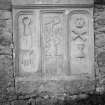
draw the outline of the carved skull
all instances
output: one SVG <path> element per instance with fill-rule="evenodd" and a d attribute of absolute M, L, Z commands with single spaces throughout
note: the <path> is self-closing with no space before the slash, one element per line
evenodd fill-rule
<path fill-rule="evenodd" d="M 85 22 L 84 18 L 80 17 L 78 18 L 76 18 L 75 22 L 75 26 L 78 28 L 83 28 L 85 24 Z"/>

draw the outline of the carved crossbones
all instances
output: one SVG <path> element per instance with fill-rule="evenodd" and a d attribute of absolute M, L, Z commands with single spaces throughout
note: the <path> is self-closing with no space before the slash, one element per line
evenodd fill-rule
<path fill-rule="evenodd" d="M 83 36 L 84 35 L 88 32 L 84 31 L 85 32 L 79 32 L 75 30 L 71 31 L 75 34 L 73 38 L 71 39 L 75 40 L 79 38 L 84 41 L 85 41 L 87 40 L 88 39 Z"/>

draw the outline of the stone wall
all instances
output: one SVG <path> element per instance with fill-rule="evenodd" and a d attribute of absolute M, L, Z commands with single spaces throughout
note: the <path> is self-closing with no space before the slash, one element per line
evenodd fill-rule
<path fill-rule="evenodd" d="M 100 87 L 101 90 L 103 91 L 105 87 L 104 88 L 105 80 L 105 6 L 103 5 L 95 5 L 94 12 L 94 24 L 95 38 L 95 69 L 96 73 L 97 87 Z M 100 88 L 96 88 L 98 89 Z"/>
<path fill-rule="evenodd" d="M 9 93 L 14 90 L 14 82 L 13 75 L 14 77 L 13 72 L 13 68 L 12 64 L 13 66 L 12 48 L 11 50 L 12 46 L 12 21 L 11 12 L 7 10 L 0 10 L 0 100 L 2 100 L 5 96 L 6 98 L 6 94 Z"/>

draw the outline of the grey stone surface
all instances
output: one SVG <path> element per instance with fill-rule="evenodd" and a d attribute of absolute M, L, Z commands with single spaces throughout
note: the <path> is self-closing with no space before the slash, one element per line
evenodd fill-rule
<path fill-rule="evenodd" d="M 12 4 L 15 5 L 21 5 L 34 4 L 82 4 L 80 3 L 85 4 L 93 4 L 94 2 L 94 0 L 64 0 L 66 1 L 62 0 L 21 0 L 23 1 L 19 0 L 12 0 Z"/>
<path fill-rule="evenodd" d="M 96 79 L 98 79 L 98 86 L 101 88 L 105 87 L 104 86 L 104 81 L 105 83 L 104 79 L 105 81 L 104 75 L 105 77 L 105 62 L 104 64 L 105 60 L 105 18 L 104 20 L 105 16 L 105 6 L 103 5 L 104 6 L 100 5 L 96 5 L 95 7 L 94 16 L 95 33 L 95 65 L 96 75 Z"/>
<path fill-rule="evenodd" d="M 11 15 L 10 11 L 6 10 L 0 10 L 0 97 L 3 97 L 3 95 L 7 94 L 7 93 L 12 91 L 13 90 L 12 87 L 14 87 L 13 71 L 13 64 L 12 55 L 12 51 L 10 47 L 10 46 L 12 42 L 12 26 Z"/>
<path fill-rule="evenodd" d="M 0 9 L 3 10 L 10 10 L 11 8 L 11 0 L 0 0 Z"/>

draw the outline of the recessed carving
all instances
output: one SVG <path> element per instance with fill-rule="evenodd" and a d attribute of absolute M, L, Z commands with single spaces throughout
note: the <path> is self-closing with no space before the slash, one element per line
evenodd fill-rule
<path fill-rule="evenodd" d="M 86 16 L 88 14 L 81 13 L 80 11 L 80 14 L 78 10 L 78 13 L 73 12 L 75 13 L 71 15 L 71 20 L 73 21 L 69 24 L 72 24 L 71 31 L 72 42 L 73 40 L 72 44 L 73 43 L 77 53 L 76 56 L 73 56 L 77 58 L 82 58 L 80 59 L 85 58 L 85 54 L 84 50 L 86 46 L 85 47 L 85 43 L 87 43 L 88 37 L 88 20 Z"/>
<path fill-rule="evenodd" d="M 85 19 L 80 16 L 78 16 L 74 21 L 74 29 L 72 31 L 74 34 L 72 37 L 73 40 L 75 40 L 79 38 L 80 39 L 83 41 L 86 41 L 86 39 L 85 35 L 87 34 L 87 30 L 85 28 L 85 23 L 86 25 Z"/>
<path fill-rule="evenodd" d="M 45 31 L 46 35 L 48 35 L 50 36 L 47 36 L 46 45 L 46 56 L 54 56 L 61 55 L 58 50 L 60 50 L 58 48 L 60 43 L 61 45 L 62 41 L 61 38 L 62 40 L 62 36 L 59 35 L 62 35 L 62 26 L 61 22 L 60 17 L 55 16 L 55 18 L 54 16 L 50 22 L 45 24 L 45 29 L 46 33 Z"/>
<path fill-rule="evenodd" d="M 46 73 L 47 71 L 47 75 L 48 74 L 56 75 L 59 74 L 63 71 L 64 53 L 65 52 L 64 47 L 64 41 L 65 43 L 64 37 L 64 33 L 63 35 L 64 31 L 64 23 L 63 18 L 64 20 L 63 13 L 59 13 L 59 10 L 58 13 L 50 12 L 46 13 L 42 13 L 42 20 L 43 20 L 42 24 L 43 32 L 41 33 L 45 33 L 43 35 L 43 40 L 44 46 L 43 44 L 44 50 L 43 49 L 44 53 L 43 58 L 44 58 L 43 62 L 44 68 L 43 68 Z"/>
<path fill-rule="evenodd" d="M 69 20 L 70 18 L 70 35 L 69 33 L 71 41 L 70 44 L 70 57 L 71 57 L 70 61 L 71 71 L 73 74 L 77 74 L 77 72 L 83 73 L 87 73 L 91 71 L 90 69 L 91 69 L 90 65 L 91 59 L 90 57 L 92 53 L 89 53 L 92 52 L 92 51 L 89 52 L 89 48 L 91 49 L 90 40 L 91 37 L 89 33 L 90 33 L 90 29 L 91 25 L 90 20 L 90 13 L 89 15 L 88 11 L 82 10 L 84 11 L 80 10 L 75 10 L 71 12 L 70 15 Z"/>
<path fill-rule="evenodd" d="M 23 48 L 21 49 L 29 49 L 29 51 L 31 47 L 32 49 L 32 38 L 31 25 L 31 19 L 28 17 L 26 16 L 22 18 L 23 28 L 24 31 L 22 37 L 21 35 L 21 40 L 23 44 Z"/>
<path fill-rule="evenodd" d="M 84 47 L 85 49 L 85 44 L 84 44 L 80 43 L 82 44 L 77 44 L 78 54 L 77 53 L 77 58 L 83 59 L 84 57 L 85 59 Z"/>
<path fill-rule="evenodd" d="M 17 31 L 18 35 L 18 39 L 19 47 L 18 45 L 19 57 L 18 55 L 19 61 L 19 71 L 24 73 L 25 72 L 37 72 L 39 68 L 40 55 L 38 43 L 41 41 L 37 40 L 38 42 L 36 43 L 35 41 L 38 36 L 36 35 L 34 30 L 35 30 L 34 24 L 33 15 L 31 11 L 30 12 L 24 11 L 20 12 L 16 15 L 18 15 L 17 18 L 18 29 Z"/>
<path fill-rule="evenodd" d="M 34 62 L 33 55 L 33 51 L 29 51 L 21 50 L 21 54 L 20 59 L 21 62 L 20 62 L 22 69 L 26 69 L 27 72 L 29 68 L 30 70 L 33 66 L 34 68 Z"/>
<path fill-rule="evenodd" d="M 28 17 L 24 17 L 22 20 L 22 21 L 24 25 L 24 35 L 27 36 L 32 35 L 30 27 L 31 23 L 31 19 Z"/>

